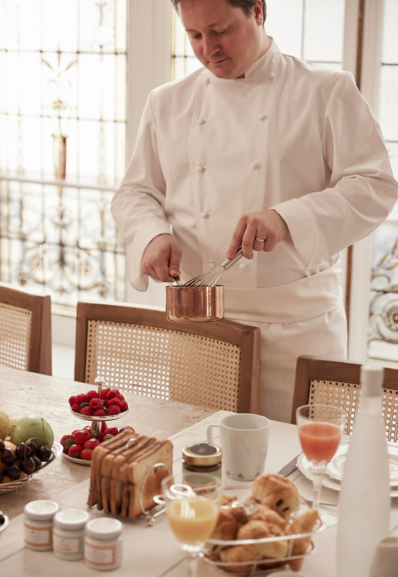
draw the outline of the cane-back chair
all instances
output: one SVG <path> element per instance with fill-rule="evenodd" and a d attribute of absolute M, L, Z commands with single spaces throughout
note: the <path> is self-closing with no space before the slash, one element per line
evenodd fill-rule
<path fill-rule="evenodd" d="M 260 332 L 258 328 L 226 320 L 204 323 L 173 323 L 167 320 L 164 312 L 125 305 L 94 304 L 79 302 L 77 311 L 75 369 L 75 380 L 93 384 L 97 376 L 104 380 L 105 386 L 136 394 L 238 412 L 259 412 L 260 356 Z"/>
<path fill-rule="evenodd" d="M 360 372 L 361 364 L 345 361 L 336 361 L 320 359 L 308 356 L 300 356 L 297 360 L 295 384 L 291 418 L 292 423 L 296 424 L 296 408 L 302 405 L 318 403 L 343 407 L 348 416 L 344 433 L 351 434 L 357 414 L 360 394 Z M 388 441 L 398 442 L 398 369 L 385 368 L 382 396 L 383 411 Z"/>
<path fill-rule="evenodd" d="M 51 334 L 51 300 L 50 296 L 41 297 L 10 288 L 0 284 L 0 365 L 48 375 L 52 375 Z"/>

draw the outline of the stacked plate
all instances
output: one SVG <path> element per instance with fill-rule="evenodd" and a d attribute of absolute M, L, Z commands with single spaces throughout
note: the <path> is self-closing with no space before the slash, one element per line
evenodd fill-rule
<path fill-rule="evenodd" d="M 341 491 L 341 482 L 343 475 L 345 461 L 349 446 L 349 439 L 342 441 L 334 457 L 327 467 L 323 480 L 323 486 L 330 488 L 337 491 Z M 391 497 L 398 497 L 398 444 L 391 442 L 386 443 L 388 447 L 390 478 Z M 306 458 L 302 452 L 297 461 L 297 467 L 304 476 L 310 480 L 313 479 L 311 471 L 311 467 L 310 463 Z"/>

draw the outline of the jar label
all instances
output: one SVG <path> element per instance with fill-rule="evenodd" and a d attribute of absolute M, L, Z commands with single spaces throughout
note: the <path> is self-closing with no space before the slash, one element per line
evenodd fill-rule
<path fill-rule="evenodd" d="M 25 524 L 24 536 L 25 544 L 30 545 L 48 546 L 51 545 L 51 539 L 52 527 L 47 527 L 39 528 L 30 526 Z"/>
<path fill-rule="evenodd" d="M 116 544 L 110 544 L 98 545 L 90 543 L 87 541 L 85 541 L 85 561 L 90 565 L 97 567 L 108 567 L 110 568 L 116 566 L 117 562 L 117 549 Z"/>
<path fill-rule="evenodd" d="M 79 553 L 79 539 L 75 538 L 70 539 L 61 537 L 55 534 L 54 535 L 53 548 L 61 552 L 70 553 Z"/>

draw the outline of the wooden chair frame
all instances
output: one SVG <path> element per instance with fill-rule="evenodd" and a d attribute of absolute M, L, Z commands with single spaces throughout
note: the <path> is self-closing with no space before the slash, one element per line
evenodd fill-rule
<path fill-rule="evenodd" d="M 261 334 L 259 328 L 242 324 L 224 319 L 216 322 L 200 323 L 176 323 L 168 321 L 164 312 L 148 309 L 137 308 L 128 304 L 121 305 L 114 305 L 79 302 L 77 306 L 75 371 L 75 381 L 85 382 L 87 329 L 89 320 L 114 322 L 156 327 L 173 331 L 184 332 L 226 342 L 241 348 L 241 364 L 238 408 L 238 412 L 248 412 L 259 413 L 260 407 L 260 344 Z"/>
<path fill-rule="evenodd" d="M 0 288 L 0 302 L 6 304 L 31 311 L 31 324 L 28 371 L 48 375 L 52 375 L 52 359 L 51 312 L 51 296 L 37 296 L 17 290 L 1 285 Z"/>
<path fill-rule="evenodd" d="M 356 384 L 360 384 L 360 370 L 362 363 L 358 363 L 346 361 L 337 361 L 315 358 L 311 356 L 300 356 L 297 360 L 294 393 L 291 416 L 291 423 L 296 424 L 296 409 L 300 406 L 308 404 L 310 381 L 317 380 L 325 380 L 337 382 Z M 395 390 L 398 390 L 398 369 L 384 368 L 384 382 L 383 387 Z"/>

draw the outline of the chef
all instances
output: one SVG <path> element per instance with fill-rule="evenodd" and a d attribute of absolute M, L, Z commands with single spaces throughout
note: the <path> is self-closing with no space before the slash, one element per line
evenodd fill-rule
<path fill-rule="evenodd" d="M 162 283 L 180 275 L 183 281 L 208 271 L 234 255 L 241 244 L 245 258 L 224 274 L 226 317 L 262 328 L 261 413 L 275 420 L 290 421 L 296 359 L 301 353 L 340 360 L 347 357 L 347 329 L 339 279 L 339 252 L 370 233 L 384 221 L 396 202 L 397 190 L 380 129 L 370 109 L 348 72 L 325 69 L 281 53 L 273 39 L 263 29 L 267 6 L 260 0 L 172 0 L 190 39 L 193 51 L 204 67 L 183 79 L 165 84 L 150 93 L 143 115 L 133 155 L 124 179 L 112 202 L 112 213 L 126 244 L 129 281 L 138 290 L 147 290 L 149 276 Z"/>

